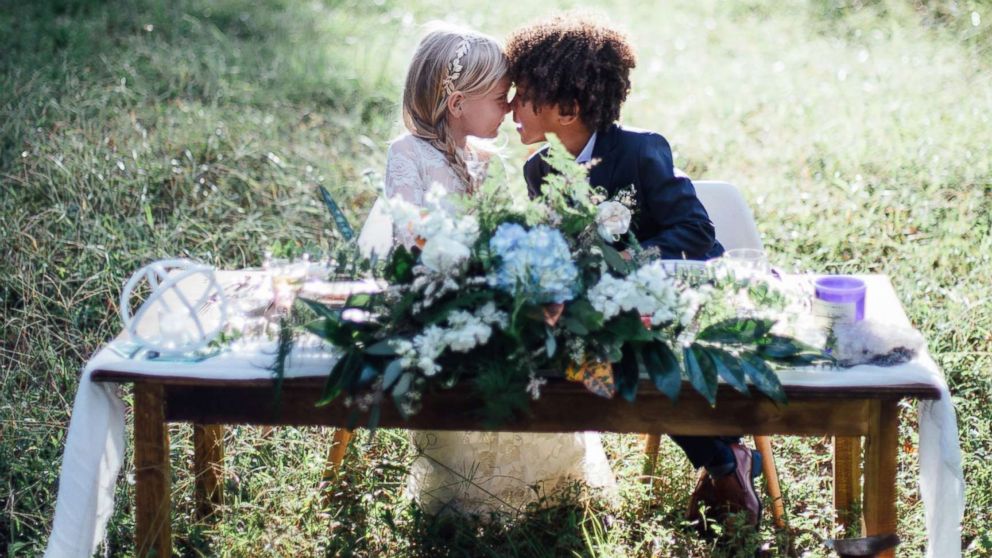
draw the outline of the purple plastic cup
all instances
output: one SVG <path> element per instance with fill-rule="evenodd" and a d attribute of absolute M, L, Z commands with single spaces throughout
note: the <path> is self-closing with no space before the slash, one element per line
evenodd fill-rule
<path fill-rule="evenodd" d="M 831 322 L 851 322 L 864 320 L 864 311 L 866 286 L 863 280 L 850 276 L 825 276 L 817 279 L 814 284 L 815 296 L 817 303 L 817 314 Z"/>

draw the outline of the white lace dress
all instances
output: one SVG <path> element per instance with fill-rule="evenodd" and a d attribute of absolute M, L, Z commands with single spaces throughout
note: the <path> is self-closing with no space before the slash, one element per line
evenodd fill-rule
<path fill-rule="evenodd" d="M 556 489 L 571 481 L 581 481 L 588 486 L 605 490 L 608 495 L 615 497 L 616 482 L 608 463 L 598 433 L 532 434 L 528 433 L 424 431 L 413 432 L 412 439 L 419 452 L 407 483 L 407 494 L 418 501 L 428 514 L 449 511 L 487 516 L 492 512 L 513 514 L 543 495 L 552 495 Z M 399 196 L 412 203 L 423 205 L 426 192 L 433 183 L 439 183 L 453 193 L 465 191 L 442 153 L 425 141 L 407 134 L 391 143 L 388 154 L 384 191 L 388 197 Z M 470 158 L 470 165 L 484 172 L 486 162 Z M 379 227 L 367 222 L 362 234 L 368 239 L 367 229 L 381 229 L 381 222 Z"/>

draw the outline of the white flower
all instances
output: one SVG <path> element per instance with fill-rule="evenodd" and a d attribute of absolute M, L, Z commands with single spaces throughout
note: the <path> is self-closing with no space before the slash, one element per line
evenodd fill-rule
<path fill-rule="evenodd" d="M 613 201 L 606 201 L 597 206 L 596 222 L 598 226 L 598 231 L 601 237 L 606 240 L 611 242 L 617 239 L 618 236 L 624 234 L 628 231 L 632 215 L 629 209 L 619 202 Z"/>
<path fill-rule="evenodd" d="M 628 277 L 621 279 L 605 273 L 596 285 L 589 289 L 587 296 L 594 309 L 602 313 L 605 319 L 609 320 L 623 311 L 635 310 L 642 316 L 649 316 L 653 325 L 659 325 L 671 322 L 687 313 L 685 307 L 693 304 L 693 299 L 680 295 L 673 280 L 665 271 L 659 262 L 653 262 L 642 267 Z"/>
<path fill-rule="evenodd" d="M 540 390 L 543 385 L 547 383 L 547 379 L 543 378 L 539 378 L 533 375 L 533 372 L 529 377 L 529 382 L 526 388 L 527 391 L 531 396 L 533 400 L 538 400 L 540 397 Z"/>
<path fill-rule="evenodd" d="M 446 348 L 445 339 L 445 331 L 436 325 L 432 325 L 425 329 L 423 333 L 417 336 L 413 340 L 413 344 L 416 350 L 417 360 L 416 364 L 423 372 L 427 376 L 431 376 L 440 371 L 440 367 L 435 361 Z"/>
<path fill-rule="evenodd" d="M 444 236 L 437 236 L 427 240 L 421 255 L 421 263 L 435 273 L 448 273 L 455 270 L 471 256 L 469 247 L 451 238 Z"/>
<path fill-rule="evenodd" d="M 501 329 L 505 329 L 508 324 L 508 317 L 507 313 L 497 310 L 494 302 L 490 301 L 479 309 L 477 312 L 477 316 L 482 322 L 499 327 Z"/>

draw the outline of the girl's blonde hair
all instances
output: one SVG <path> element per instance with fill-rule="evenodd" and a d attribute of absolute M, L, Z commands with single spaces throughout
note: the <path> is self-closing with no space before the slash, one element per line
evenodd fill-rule
<path fill-rule="evenodd" d="M 507 73 L 508 63 L 500 44 L 491 37 L 470 31 L 448 28 L 436 28 L 421 40 L 410 64 L 403 93 L 402 114 L 404 125 L 411 134 L 427 141 L 444 154 L 455 173 L 471 191 L 482 178 L 473 176 L 451 135 L 446 104 L 450 95 L 457 91 L 468 97 L 488 94 Z"/>

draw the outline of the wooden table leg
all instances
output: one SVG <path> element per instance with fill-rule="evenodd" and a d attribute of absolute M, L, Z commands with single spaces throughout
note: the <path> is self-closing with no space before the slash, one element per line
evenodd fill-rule
<path fill-rule="evenodd" d="M 195 504 L 195 516 L 197 521 L 205 519 L 215 513 L 218 507 L 223 505 L 223 470 L 224 450 L 223 445 L 224 425 L 213 425 L 193 424 L 194 452 Z"/>
<path fill-rule="evenodd" d="M 897 533 L 896 485 L 898 438 L 898 401 L 878 401 L 872 403 L 868 434 L 865 450 L 865 484 L 864 517 L 867 536 Z M 894 556 L 894 550 L 891 549 L 878 555 L 888 557 Z"/>
<path fill-rule="evenodd" d="M 861 532 L 858 509 L 861 502 L 861 437 L 834 437 L 833 442 L 834 447 L 833 464 L 833 497 L 836 523 L 842 528 L 845 537 L 855 537 Z"/>
<path fill-rule="evenodd" d="M 334 431 L 332 444 L 329 450 L 326 462 L 322 480 L 320 484 L 321 488 L 325 493 L 323 500 L 325 506 L 330 504 L 333 495 L 336 488 L 335 484 L 346 452 L 353 434 L 351 430 L 342 428 L 338 428 Z"/>
<path fill-rule="evenodd" d="M 643 482 L 647 483 L 651 483 L 655 474 L 660 445 L 660 434 L 646 434 L 644 438 L 645 446 L 644 452 L 645 454 L 645 460 L 644 467 L 642 472 L 643 476 Z"/>
<path fill-rule="evenodd" d="M 159 384 L 136 383 L 134 389 L 134 428 L 136 555 L 140 557 L 152 556 L 167 557 L 172 556 L 171 539 L 171 479 L 168 430 L 165 420 L 163 386 Z"/>
<path fill-rule="evenodd" d="M 771 440 L 769 436 L 753 436 L 754 443 L 762 458 L 762 467 L 768 493 L 772 501 L 772 515 L 775 526 L 780 529 L 785 529 L 787 525 L 785 518 L 784 503 L 777 474 L 777 469 L 771 444 Z"/>

